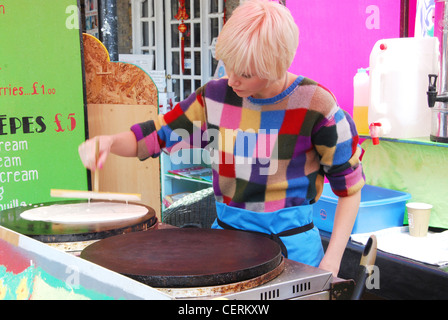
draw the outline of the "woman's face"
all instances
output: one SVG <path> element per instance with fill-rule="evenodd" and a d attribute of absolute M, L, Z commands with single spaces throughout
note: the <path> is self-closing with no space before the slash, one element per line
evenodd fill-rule
<path fill-rule="evenodd" d="M 269 87 L 271 82 L 267 79 L 262 79 L 257 76 L 247 75 L 237 75 L 231 70 L 225 69 L 229 80 L 228 83 L 229 85 L 239 97 L 245 98 L 249 97 L 258 98 L 270 98 L 269 93 L 270 92 Z"/>

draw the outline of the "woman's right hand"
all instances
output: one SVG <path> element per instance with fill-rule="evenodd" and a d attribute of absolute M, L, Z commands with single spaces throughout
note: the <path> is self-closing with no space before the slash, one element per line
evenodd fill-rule
<path fill-rule="evenodd" d="M 109 154 L 110 154 L 112 145 L 114 140 L 112 136 L 98 136 L 88 140 L 84 142 L 79 146 L 78 151 L 79 155 L 84 166 L 88 169 L 94 171 L 102 168 Z M 96 162 L 96 143 L 97 139 L 99 142 L 99 150 L 98 159 Z"/>

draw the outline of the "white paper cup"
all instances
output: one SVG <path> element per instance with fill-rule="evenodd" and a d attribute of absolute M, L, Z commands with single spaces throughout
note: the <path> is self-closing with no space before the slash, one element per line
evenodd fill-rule
<path fill-rule="evenodd" d="M 431 210 L 433 206 L 425 203 L 412 202 L 406 204 L 408 216 L 409 228 L 409 232 L 411 236 L 420 237 L 425 237 L 427 234 L 429 226 L 429 221 Z"/>

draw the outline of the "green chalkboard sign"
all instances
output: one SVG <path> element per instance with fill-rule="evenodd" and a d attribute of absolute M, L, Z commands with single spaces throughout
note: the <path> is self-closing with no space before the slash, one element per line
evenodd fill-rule
<path fill-rule="evenodd" d="M 23 205 L 36 204 L 55 200 L 50 197 L 50 189 L 63 189 L 88 190 L 87 172 L 79 159 L 77 147 L 86 137 L 86 108 L 83 78 L 81 34 L 79 28 L 78 0 L 0 0 L 0 210 Z"/>

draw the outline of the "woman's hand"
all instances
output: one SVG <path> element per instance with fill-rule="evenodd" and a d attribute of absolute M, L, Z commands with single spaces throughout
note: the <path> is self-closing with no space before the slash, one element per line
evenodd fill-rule
<path fill-rule="evenodd" d="M 359 207 L 361 198 L 361 191 L 359 191 L 354 194 L 346 197 L 339 197 L 338 204 L 336 208 L 332 234 L 326 251 L 323 259 L 321 262 L 319 267 L 325 270 L 332 272 L 335 277 L 338 275 L 341 261 L 355 221 Z"/>
<path fill-rule="evenodd" d="M 332 272 L 333 277 L 337 277 L 339 272 L 340 264 L 340 260 L 336 259 L 332 259 L 325 255 L 321 262 L 319 266 L 319 268 L 327 271 Z"/>
<path fill-rule="evenodd" d="M 113 135 L 104 135 L 95 137 L 86 141 L 79 146 L 78 151 L 82 162 L 85 167 L 93 171 L 102 168 L 109 154 L 112 153 L 119 156 L 126 157 L 137 157 L 137 142 L 135 136 L 131 130 Z M 96 142 L 98 138 L 99 144 L 99 150 L 98 161 L 96 161 Z"/>
<path fill-rule="evenodd" d="M 79 155 L 84 166 L 88 169 L 94 171 L 102 168 L 111 150 L 113 142 L 113 136 L 98 136 L 93 138 L 86 141 L 79 146 L 78 151 Z M 96 162 L 96 143 L 98 139 L 99 145 L 99 150 L 98 159 Z"/>

